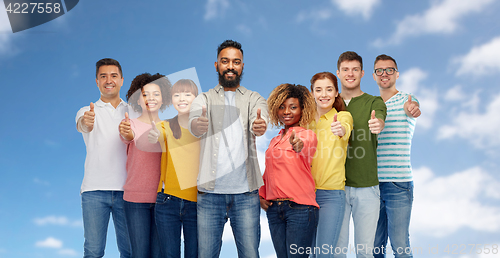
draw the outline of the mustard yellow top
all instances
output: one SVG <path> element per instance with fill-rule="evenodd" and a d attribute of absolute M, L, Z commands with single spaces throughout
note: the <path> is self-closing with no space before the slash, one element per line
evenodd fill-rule
<path fill-rule="evenodd" d="M 200 152 L 199 139 L 193 136 L 188 129 L 181 127 L 182 134 L 180 139 L 176 139 L 173 135 L 168 121 L 162 121 L 156 125 L 160 132 L 159 141 L 162 149 L 161 166 L 161 174 L 157 192 L 161 192 L 164 187 L 164 193 L 175 196 L 179 198 L 195 202 L 197 201 L 197 178 L 199 170 L 199 162 Z"/>
<path fill-rule="evenodd" d="M 345 186 L 345 165 L 348 142 L 353 126 L 353 120 L 351 114 L 346 111 L 337 112 L 336 108 L 332 108 L 329 112 L 320 117 L 319 121 L 314 121 L 309 124 L 308 128 L 316 133 L 318 140 L 317 149 L 313 159 L 311 172 L 315 182 L 316 189 L 329 190 L 344 190 Z M 331 131 L 331 126 L 335 114 L 337 114 L 337 119 L 346 130 L 346 134 L 342 137 L 334 135 Z"/>

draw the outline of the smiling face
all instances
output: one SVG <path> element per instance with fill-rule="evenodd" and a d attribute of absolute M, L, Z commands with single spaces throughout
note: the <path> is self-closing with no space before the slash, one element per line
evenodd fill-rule
<path fill-rule="evenodd" d="M 196 97 L 194 93 L 190 92 L 178 92 L 176 93 L 172 93 L 172 104 L 177 111 L 178 111 L 179 115 L 185 114 L 189 114 L 191 104 L 195 98 Z"/>
<path fill-rule="evenodd" d="M 301 118 L 302 113 L 302 109 L 298 98 L 293 98 L 293 97 L 285 100 L 278 110 L 278 118 L 280 122 L 282 122 L 285 126 L 285 130 L 288 130 L 288 128 L 293 127 L 298 125 Z"/>
<path fill-rule="evenodd" d="M 339 67 L 340 70 L 337 70 L 337 75 L 341 83 L 342 87 L 348 89 L 352 89 L 359 88 L 361 79 L 364 75 L 364 71 L 362 70 L 360 62 L 356 60 L 346 60 L 341 63 Z"/>
<path fill-rule="evenodd" d="M 105 65 L 99 67 L 98 74 L 97 73 L 96 83 L 101 93 L 101 99 L 105 102 L 109 102 L 114 99 L 119 98 L 120 89 L 123 84 L 123 78 L 120 72 L 118 67 L 114 65 Z"/>
<path fill-rule="evenodd" d="M 332 81 L 327 78 L 319 79 L 314 82 L 313 87 L 313 95 L 316 103 L 318 111 L 322 110 L 323 112 L 317 112 L 320 113 L 325 113 L 331 110 L 335 101 L 335 99 L 338 95 L 338 94 Z"/>
<path fill-rule="evenodd" d="M 392 75 L 388 75 L 386 71 L 385 71 L 379 76 L 374 73 L 373 72 L 373 77 L 377 84 L 381 89 L 389 89 L 395 86 L 396 82 L 396 81 L 399 77 L 399 72 L 395 71 Z M 375 63 L 374 69 L 379 69 L 396 68 L 396 64 L 391 60 L 380 60 Z"/>
<path fill-rule="evenodd" d="M 159 110 L 163 103 L 162 97 L 161 90 L 159 86 L 155 84 L 146 84 L 142 89 L 142 97 L 139 97 L 138 103 L 141 107 L 143 111 L 156 112 Z"/>
<path fill-rule="evenodd" d="M 219 75 L 219 83 L 225 88 L 234 88 L 238 87 L 240 82 L 243 70 L 244 65 L 243 60 L 243 56 L 240 50 L 232 47 L 229 47 L 222 50 L 221 51 L 218 56 L 218 60 L 215 64 L 215 68 Z"/>

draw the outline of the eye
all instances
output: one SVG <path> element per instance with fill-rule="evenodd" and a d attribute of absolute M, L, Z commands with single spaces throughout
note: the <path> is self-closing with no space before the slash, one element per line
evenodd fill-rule
<path fill-rule="evenodd" d="M 240 65 L 240 63 L 242 62 L 238 61 L 233 62 L 236 64 L 234 65 Z"/>
<path fill-rule="evenodd" d="M 279 109 L 282 110 L 286 107 L 283 106 L 280 106 Z"/>

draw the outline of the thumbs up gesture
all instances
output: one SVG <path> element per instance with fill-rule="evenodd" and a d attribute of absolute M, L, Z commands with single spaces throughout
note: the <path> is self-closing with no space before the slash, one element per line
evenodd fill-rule
<path fill-rule="evenodd" d="M 201 116 L 191 122 L 191 128 L 194 134 L 198 136 L 200 136 L 206 133 L 208 130 L 209 121 L 207 117 L 207 111 L 206 106 L 202 106 L 202 112 Z"/>
<path fill-rule="evenodd" d="M 375 110 L 372 110 L 371 114 L 371 118 L 368 122 L 369 128 L 372 134 L 379 134 L 383 129 L 385 125 L 385 122 L 375 117 Z"/>
<path fill-rule="evenodd" d="M 84 127 L 86 132 L 91 132 L 93 129 L 95 118 L 94 105 L 91 101 L 90 106 L 90 110 L 85 112 L 84 113 L 82 121 Z"/>
<path fill-rule="evenodd" d="M 126 140 L 129 141 L 133 140 L 134 136 L 132 131 L 131 128 L 130 121 L 127 111 L 125 114 L 125 119 L 120 123 L 119 128 L 120 135 Z"/>
<path fill-rule="evenodd" d="M 290 135 L 289 141 L 292 146 L 293 150 L 298 153 L 299 151 L 300 153 L 304 146 L 304 145 L 303 141 L 297 136 L 296 135 L 294 130 L 292 130 L 291 137 Z"/>
<path fill-rule="evenodd" d="M 257 110 L 257 117 L 254 121 L 252 127 L 252 129 L 254 133 L 256 136 L 260 136 L 264 134 L 267 128 L 267 125 L 264 119 L 261 118 L 261 110 L 259 107 Z"/>
<path fill-rule="evenodd" d="M 339 137 L 343 137 L 345 135 L 346 131 L 345 127 L 341 125 L 340 121 L 337 120 L 337 114 L 335 114 L 334 117 L 333 121 L 331 125 L 331 130 L 333 134 L 339 136 Z"/>
<path fill-rule="evenodd" d="M 148 141 L 152 144 L 154 144 L 158 142 L 158 137 L 159 139 L 160 132 L 157 128 L 154 121 L 151 122 L 152 128 L 148 135 Z"/>
<path fill-rule="evenodd" d="M 408 99 L 406 103 L 404 104 L 404 108 L 405 112 L 408 116 L 416 118 L 420 116 L 421 115 L 421 111 L 420 111 L 418 102 L 415 101 L 414 103 L 412 100 L 411 95 L 408 95 Z"/>

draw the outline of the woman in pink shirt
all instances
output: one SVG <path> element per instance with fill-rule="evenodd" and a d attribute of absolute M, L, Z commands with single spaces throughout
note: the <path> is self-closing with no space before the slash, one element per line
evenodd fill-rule
<path fill-rule="evenodd" d="M 155 205 L 160 174 L 161 158 L 162 152 L 159 143 L 151 144 L 148 140 L 148 135 L 151 129 L 155 127 L 156 122 L 161 122 L 158 113 L 171 103 L 170 93 L 171 83 L 164 75 L 144 73 L 135 77 L 127 94 L 127 99 L 134 110 L 142 114 L 136 119 L 128 119 L 128 113 L 119 126 L 120 137 L 127 146 L 127 177 L 124 187 L 124 211 L 131 244 L 132 257 L 139 258 L 160 257 L 160 251 L 158 241 L 158 234 L 155 223 Z"/>
<path fill-rule="evenodd" d="M 291 257 L 309 257 L 317 225 L 319 207 L 316 201 L 314 180 L 311 174 L 311 162 L 317 146 L 317 139 L 314 131 L 304 129 L 316 117 L 316 107 L 313 97 L 307 88 L 301 85 L 283 84 L 275 88 L 271 93 L 267 101 L 269 108 L 270 123 L 276 126 L 284 126 L 277 136 L 272 139 L 266 153 L 266 168 L 263 176 L 264 184 L 260 189 L 261 207 L 266 211 L 273 244 L 278 258 Z"/>

